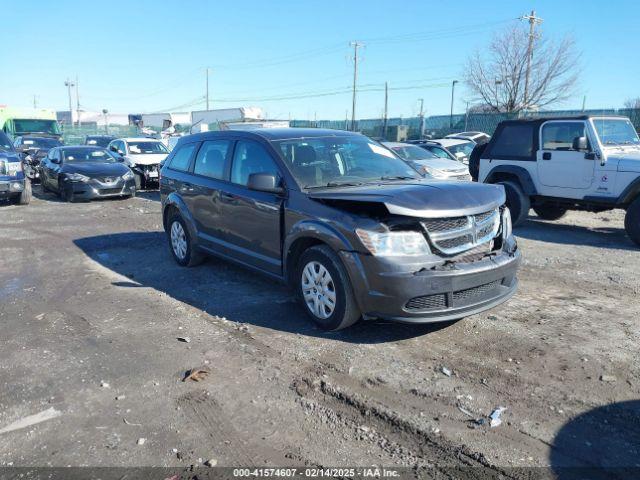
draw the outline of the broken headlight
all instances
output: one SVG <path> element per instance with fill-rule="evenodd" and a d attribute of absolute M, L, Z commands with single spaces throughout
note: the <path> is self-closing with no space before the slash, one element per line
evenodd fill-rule
<path fill-rule="evenodd" d="M 512 223 L 510 211 L 506 205 L 502 211 L 502 238 L 505 240 L 509 238 L 512 234 Z"/>
<path fill-rule="evenodd" d="M 79 182 L 86 182 L 90 180 L 91 179 L 87 176 L 77 173 L 70 173 L 66 175 L 66 177 L 68 181 Z"/>
<path fill-rule="evenodd" d="M 427 255 L 431 253 L 430 249 L 426 240 L 421 232 L 415 231 L 396 231 L 378 232 L 356 229 L 356 233 L 363 244 L 369 252 L 376 256 L 410 256 Z"/>

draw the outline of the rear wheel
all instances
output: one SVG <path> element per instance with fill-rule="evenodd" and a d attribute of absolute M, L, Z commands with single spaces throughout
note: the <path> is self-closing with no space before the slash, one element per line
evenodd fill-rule
<path fill-rule="evenodd" d="M 626 212 L 625 219 L 625 229 L 628 235 L 634 243 L 640 246 L 640 196 L 631 203 Z"/>
<path fill-rule="evenodd" d="M 303 253 L 298 263 L 297 288 L 299 297 L 304 309 L 317 325 L 324 330 L 339 330 L 350 326 L 358 321 L 361 315 L 356 303 L 351 283 L 339 257 L 328 246 L 320 245 L 309 248 Z"/>
<path fill-rule="evenodd" d="M 171 252 L 178 265 L 190 267 L 199 264 L 203 259 L 203 254 L 197 250 L 192 239 L 188 229 L 184 221 L 178 212 L 173 212 L 168 221 L 168 233 Z"/>
<path fill-rule="evenodd" d="M 520 225 L 527 217 L 530 207 L 530 199 L 524 192 L 521 187 L 517 182 L 509 180 L 503 180 L 505 181 L 496 182 L 504 186 L 506 195 L 506 203 L 511 213 L 512 223 L 514 227 Z"/>
<path fill-rule="evenodd" d="M 563 217 L 567 213 L 567 209 L 565 208 L 547 205 L 540 205 L 532 208 L 537 215 L 537 216 L 544 220 L 551 220 L 549 221 L 557 220 Z"/>

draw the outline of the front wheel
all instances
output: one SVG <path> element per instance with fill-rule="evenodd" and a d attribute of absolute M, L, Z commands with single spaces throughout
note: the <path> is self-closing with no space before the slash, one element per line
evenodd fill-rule
<path fill-rule="evenodd" d="M 31 181 L 27 178 L 25 178 L 24 183 L 24 187 L 21 193 L 13 199 L 13 203 L 20 205 L 27 205 L 30 203 L 32 196 L 32 192 Z"/>
<path fill-rule="evenodd" d="M 319 327 L 324 330 L 339 330 L 350 326 L 358 321 L 361 315 L 356 303 L 352 287 L 344 266 L 335 252 L 325 245 L 318 245 L 310 248 L 303 253 L 298 263 L 297 288 L 299 297 L 305 310 Z"/>
<path fill-rule="evenodd" d="M 530 199 L 523 191 L 518 183 L 510 180 L 505 180 L 496 183 L 503 185 L 506 196 L 506 203 L 511 213 L 512 223 L 514 227 L 522 224 L 527 217 L 530 209 Z"/>
<path fill-rule="evenodd" d="M 626 212 L 625 219 L 625 229 L 628 235 L 634 243 L 640 246 L 640 196 L 631 203 Z"/>
<path fill-rule="evenodd" d="M 543 220 L 559 220 L 567 214 L 567 209 L 560 207 L 556 207 L 549 205 L 537 205 L 539 206 L 533 207 L 533 211 Z"/>

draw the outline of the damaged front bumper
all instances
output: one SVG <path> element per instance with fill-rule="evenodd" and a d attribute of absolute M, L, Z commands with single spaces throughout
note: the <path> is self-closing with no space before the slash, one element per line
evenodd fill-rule
<path fill-rule="evenodd" d="M 412 323 L 426 323 L 455 320 L 490 309 L 509 299 L 516 291 L 518 282 L 515 276 L 522 257 L 514 242 L 511 251 L 501 250 L 476 261 L 468 263 L 453 263 L 437 266 L 420 266 L 412 262 L 405 263 L 356 252 L 341 252 L 341 256 L 350 276 L 356 297 L 364 318 L 373 318 Z"/>

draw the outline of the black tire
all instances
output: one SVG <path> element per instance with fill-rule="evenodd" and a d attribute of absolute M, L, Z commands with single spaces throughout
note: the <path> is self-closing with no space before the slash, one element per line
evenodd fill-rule
<path fill-rule="evenodd" d="M 60 190 L 60 195 L 62 200 L 69 203 L 74 203 L 75 201 L 75 196 L 72 188 L 69 184 L 68 188 L 67 186 L 63 186 Z"/>
<path fill-rule="evenodd" d="M 31 190 L 31 180 L 25 177 L 24 182 L 24 188 L 20 194 L 16 199 L 16 203 L 19 205 L 29 205 L 33 193 Z"/>
<path fill-rule="evenodd" d="M 47 187 L 47 186 L 45 178 L 41 175 L 40 180 L 41 178 L 41 184 L 42 192 L 45 193 L 46 193 L 51 190 Z"/>
<path fill-rule="evenodd" d="M 204 258 L 204 255 L 197 248 L 193 241 L 186 224 L 178 212 L 174 211 L 170 215 L 167 222 L 167 232 L 169 243 L 169 248 L 174 259 L 179 265 L 187 267 L 192 267 L 202 262 Z M 172 232 L 174 223 L 179 224 L 182 230 L 186 244 L 185 250 L 183 255 L 181 255 L 174 243 L 173 233 Z"/>
<path fill-rule="evenodd" d="M 525 194 L 520 186 L 517 182 L 509 180 L 496 182 L 504 186 L 506 195 L 506 203 L 511 213 L 512 223 L 514 227 L 522 224 L 527 217 L 530 209 L 530 198 Z"/>
<path fill-rule="evenodd" d="M 625 229 L 628 235 L 634 243 L 640 246 L 640 196 L 633 201 L 627 209 L 625 217 Z"/>
<path fill-rule="evenodd" d="M 561 218 L 566 215 L 568 209 L 560 207 L 548 205 L 540 205 L 532 208 L 539 218 L 550 221 L 557 220 Z"/>
<path fill-rule="evenodd" d="M 303 308 L 316 324 L 323 330 L 338 330 L 346 328 L 357 322 L 361 317 L 361 313 L 356 303 L 353 289 L 346 271 L 340 259 L 332 249 L 325 245 L 318 245 L 310 248 L 303 253 L 298 261 L 296 279 L 296 290 Z M 335 298 L 334 307 L 329 316 L 323 318 L 315 314 L 305 300 L 305 294 L 303 290 L 303 272 L 308 265 L 320 265 L 326 269 L 330 276 Z M 316 293 L 309 292 L 310 296 Z"/>

